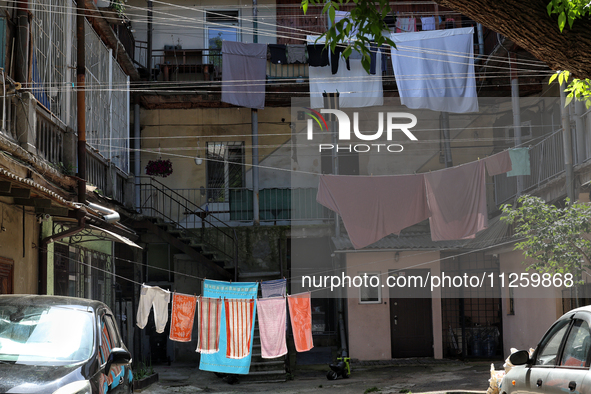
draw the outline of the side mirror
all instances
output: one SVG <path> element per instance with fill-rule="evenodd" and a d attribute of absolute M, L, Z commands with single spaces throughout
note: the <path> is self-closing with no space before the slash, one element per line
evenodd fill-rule
<path fill-rule="evenodd" d="M 509 360 L 513 365 L 523 365 L 527 364 L 530 360 L 529 356 L 529 352 L 524 350 L 522 350 L 514 353 L 510 355 Z"/>
<path fill-rule="evenodd" d="M 105 367 L 105 375 L 108 375 L 112 367 L 115 366 L 123 365 L 131 363 L 132 358 L 130 352 L 122 348 L 113 348 L 110 353 L 107 360 Z"/>

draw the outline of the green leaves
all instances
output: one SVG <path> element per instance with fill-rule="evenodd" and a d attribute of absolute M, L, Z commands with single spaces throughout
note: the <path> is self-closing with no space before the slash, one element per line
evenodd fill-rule
<path fill-rule="evenodd" d="M 524 239 L 516 243 L 515 249 L 522 250 L 525 257 L 529 259 L 527 263 L 531 268 L 541 272 L 552 272 L 559 273 L 569 272 L 577 275 L 586 269 L 591 267 L 591 242 L 583 236 L 591 231 L 591 206 L 585 203 L 577 202 L 572 203 L 567 199 L 564 208 L 546 204 L 541 198 L 525 195 L 519 198 L 517 208 L 507 205 L 502 205 L 503 216 L 501 220 L 514 225 L 515 236 Z"/>
<path fill-rule="evenodd" d="M 565 26 L 566 22 L 566 15 L 564 11 L 560 13 L 558 20 L 558 25 L 561 32 L 562 32 Z"/>

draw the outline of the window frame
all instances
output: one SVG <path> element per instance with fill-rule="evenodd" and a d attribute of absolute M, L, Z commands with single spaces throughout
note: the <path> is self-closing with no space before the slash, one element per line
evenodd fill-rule
<path fill-rule="evenodd" d="M 358 299 L 360 304 L 382 304 L 382 289 L 379 284 L 378 287 L 367 286 L 359 286 L 359 295 Z M 377 300 L 373 300 L 369 301 L 362 299 L 362 289 L 376 289 L 377 293 Z M 359 275 L 362 279 L 365 274 L 368 278 L 368 285 L 370 282 L 368 277 L 377 276 L 381 284 L 381 271 L 373 271 L 367 272 L 363 272 L 358 272 L 358 277 Z"/>
<path fill-rule="evenodd" d="M 537 346 L 535 351 L 532 357 L 533 362 L 532 367 L 544 368 L 555 368 L 559 366 L 561 359 L 565 342 L 570 332 L 572 325 L 573 321 L 572 316 L 569 318 L 561 319 L 555 322 L 551 327 L 544 335 Z M 546 347 L 550 338 L 555 335 L 554 331 L 559 324 L 561 326 L 558 330 L 562 329 L 562 325 L 566 328 L 565 332 L 562 337 L 556 353 L 556 358 L 555 363 L 551 364 L 538 364 L 537 361 L 539 355 Z M 554 335 L 549 335 L 552 333 Z"/>

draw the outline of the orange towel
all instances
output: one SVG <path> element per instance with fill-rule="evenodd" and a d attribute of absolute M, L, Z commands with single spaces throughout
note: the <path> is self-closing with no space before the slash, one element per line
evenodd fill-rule
<path fill-rule="evenodd" d="M 182 342 L 190 342 L 191 340 L 196 304 L 196 296 L 191 296 L 178 294 L 174 293 L 173 297 L 172 314 L 170 332 L 169 338 L 172 340 Z"/>
<path fill-rule="evenodd" d="M 290 296 L 288 296 L 289 309 L 295 345 L 297 351 L 302 352 L 310 350 L 313 346 L 312 329 L 311 306 L 311 296 L 309 292 Z"/>
<path fill-rule="evenodd" d="M 254 303 L 254 299 L 225 299 L 226 320 L 227 342 L 227 348 L 226 357 L 233 359 L 240 359 L 249 355 L 253 320 Z"/>

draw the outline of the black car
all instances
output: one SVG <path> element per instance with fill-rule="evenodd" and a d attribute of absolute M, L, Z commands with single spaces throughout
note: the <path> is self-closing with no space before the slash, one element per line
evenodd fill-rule
<path fill-rule="evenodd" d="M 0 393 L 97 394 L 131 392 L 133 377 L 131 369 L 131 357 L 122 340 L 112 313 L 106 304 L 97 301 L 67 297 L 35 295 L 0 295 Z"/>

